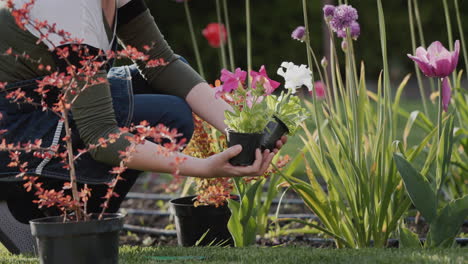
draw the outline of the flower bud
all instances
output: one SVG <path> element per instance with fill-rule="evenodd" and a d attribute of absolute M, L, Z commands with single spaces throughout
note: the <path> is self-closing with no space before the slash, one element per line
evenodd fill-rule
<path fill-rule="evenodd" d="M 306 40 L 306 30 L 304 26 L 299 26 L 292 32 L 291 37 L 294 39 L 302 42 Z"/>
<path fill-rule="evenodd" d="M 348 50 L 348 44 L 346 40 L 347 39 L 343 39 L 342 44 L 341 42 L 341 47 L 344 53 L 345 52 Z"/>
<path fill-rule="evenodd" d="M 326 57 L 324 56 L 321 61 L 321 65 L 323 68 L 327 68 L 328 64 L 328 61 Z"/>

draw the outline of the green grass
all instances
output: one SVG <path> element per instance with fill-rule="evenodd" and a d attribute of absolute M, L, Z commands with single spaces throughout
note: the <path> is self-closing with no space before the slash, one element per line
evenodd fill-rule
<path fill-rule="evenodd" d="M 393 249 L 364 249 L 360 250 L 342 249 L 318 249 L 307 247 L 287 247 L 265 248 L 254 247 L 252 248 L 187 248 L 173 247 L 155 248 L 129 247 L 125 246 L 120 249 L 120 263 L 130 264 L 171 263 L 244 263 L 252 264 L 259 263 L 275 264 L 300 263 L 384 263 L 450 263 L 463 264 L 468 263 L 468 250 L 464 249 L 416 250 L 407 249 L 403 250 Z M 0 263 L 38 263 L 37 259 L 28 257 L 12 256 L 8 254 L 0 248 Z M 175 257 L 187 257 L 204 258 L 201 260 L 192 260 L 172 259 Z"/>

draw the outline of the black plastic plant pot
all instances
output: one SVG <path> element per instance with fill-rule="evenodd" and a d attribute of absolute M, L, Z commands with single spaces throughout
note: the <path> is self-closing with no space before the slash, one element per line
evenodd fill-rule
<path fill-rule="evenodd" d="M 227 143 L 229 147 L 237 145 L 242 145 L 242 152 L 235 157 L 229 160 L 230 163 L 235 166 L 249 166 L 253 164 L 255 160 L 255 152 L 257 148 L 261 148 L 261 142 L 263 137 L 263 133 L 241 133 L 235 132 L 231 130 L 227 130 Z"/>
<path fill-rule="evenodd" d="M 264 150 L 268 149 L 272 152 L 275 147 L 276 149 L 276 142 L 281 139 L 281 137 L 288 133 L 289 131 L 287 127 L 281 120 L 276 117 L 274 117 L 274 121 L 270 121 L 264 131 L 264 136 L 262 140 L 261 146 L 263 151 Z"/>
<path fill-rule="evenodd" d="M 119 233 L 123 226 L 123 215 L 119 214 L 106 214 L 102 220 L 97 220 L 97 215 L 93 215 L 94 220 L 77 222 L 63 222 L 63 217 L 47 217 L 30 221 L 32 235 L 36 238 L 38 254 L 41 264 L 61 264 L 65 263 L 70 264 L 96 263 L 105 264 L 117 264 L 119 255 Z"/>
<path fill-rule="evenodd" d="M 197 245 L 199 246 L 220 245 L 224 246 L 228 245 L 233 246 L 234 242 L 227 226 L 231 214 L 227 204 L 219 207 L 211 206 L 200 206 L 196 207 L 193 205 L 195 196 L 189 196 L 185 197 L 179 198 L 170 201 L 175 217 L 175 221 L 178 241 L 178 245 L 188 247 Z"/>

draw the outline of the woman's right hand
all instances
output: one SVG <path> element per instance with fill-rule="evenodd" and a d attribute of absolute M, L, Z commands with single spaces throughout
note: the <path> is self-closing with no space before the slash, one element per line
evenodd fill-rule
<path fill-rule="evenodd" d="M 234 166 L 229 163 L 230 159 L 238 155 L 242 150 L 242 145 L 236 145 L 220 153 L 214 155 L 204 160 L 207 170 L 204 177 L 208 178 L 227 177 L 259 176 L 264 174 L 268 168 L 275 154 L 266 149 L 262 154 L 259 148 L 256 151 L 256 158 L 253 164 L 249 166 Z"/>

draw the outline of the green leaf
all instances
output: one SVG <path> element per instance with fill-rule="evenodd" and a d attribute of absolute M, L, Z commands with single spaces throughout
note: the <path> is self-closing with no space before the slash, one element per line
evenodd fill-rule
<path fill-rule="evenodd" d="M 445 206 L 442 210 L 437 218 L 431 223 L 430 228 L 431 235 L 428 243 L 428 247 L 449 247 L 453 245 L 456 236 L 460 230 L 465 220 L 468 216 L 468 194 L 462 198 L 457 200 L 452 201 Z"/>
<path fill-rule="evenodd" d="M 244 236 L 243 228 L 240 222 L 240 203 L 234 200 L 230 199 L 228 201 L 228 206 L 231 212 L 231 216 L 228 222 L 228 229 L 234 240 L 235 246 L 238 247 L 242 247 L 243 245 L 244 239 L 243 234 Z"/>
<path fill-rule="evenodd" d="M 447 176 L 451 158 L 452 154 L 453 140 L 454 118 L 451 114 L 443 129 L 438 156 L 440 162 L 441 160 L 440 166 L 438 166 L 439 171 L 438 174 L 440 178 L 437 178 L 438 184 L 438 189 L 440 190 L 445 181 Z"/>
<path fill-rule="evenodd" d="M 252 216 L 252 212 L 254 207 L 255 197 L 258 188 L 262 182 L 258 181 L 253 184 L 253 185 L 249 186 L 246 192 L 246 195 L 242 198 L 240 206 L 240 219 L 241 223 L 243 226 L 247 225 L 249 220 Z"/>
<path fill-rule="evenodd" d="M 403 140 L 405 148 L 407 147 L 407 139 L 412 129 L 414 123 L 418 117 L 420 112 L 418 111 L 415 111 L 411 112 L 410 116 L 407 121 L 404 131 Z"/>
<path fill-rule="evenodd" d="M 430 224 L 436 218 L 437 210 L 436 208 L 437 204 L 437 200 L 436 195 L 430 185 L 420 173 L 400 154 L 394 152 L 394 159 L 398 170 L 403 179 L 406 189 L 412 201 L 415 206 L 422 214 Z"/>
<path fill-rule="evenodd" d="M 419 237 L 418 239 L 418 235 L 412 232 L 408 229 L 400 226 L 399 231 L 399 236 L 400 240 L 399 245 L 400 248 L 421 248 L 421 243 Z"/>

